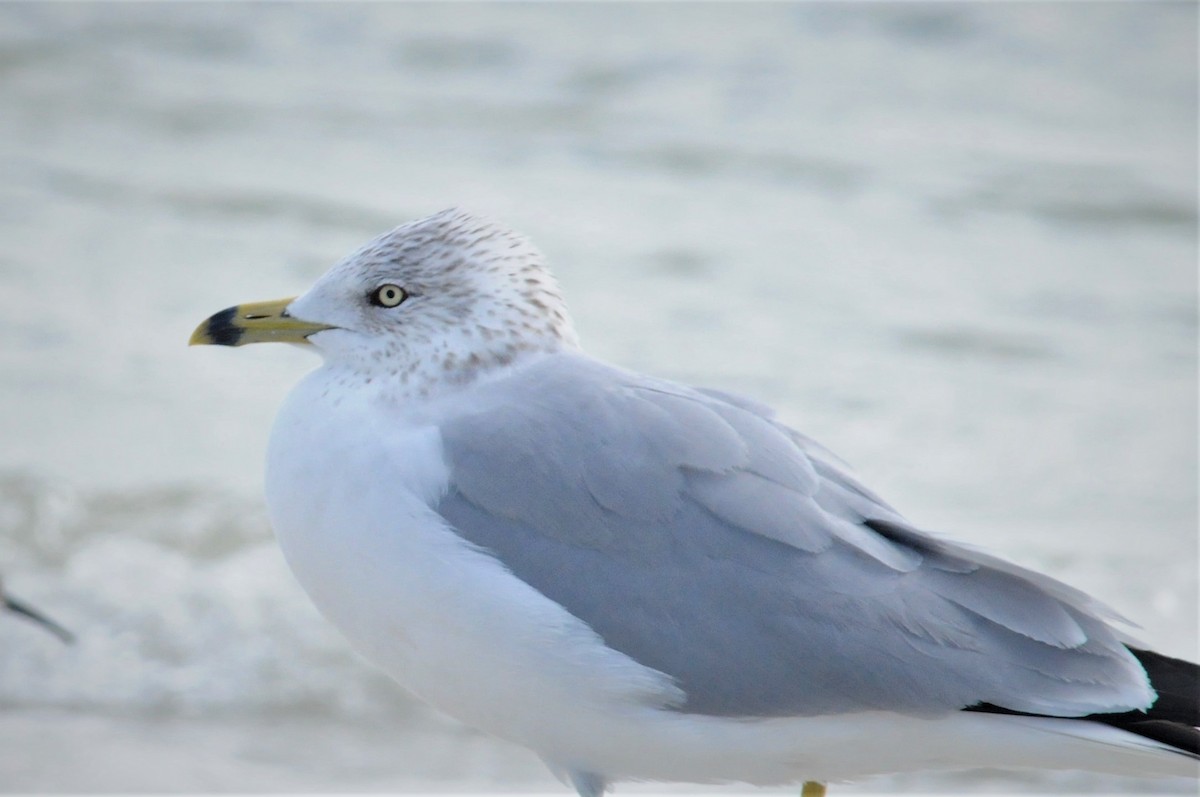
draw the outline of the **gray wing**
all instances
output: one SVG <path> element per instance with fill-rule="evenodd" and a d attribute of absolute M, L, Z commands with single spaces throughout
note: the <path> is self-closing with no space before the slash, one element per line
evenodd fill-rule
<path fill-rule="evenodd" d="M 1068 716 L 1143 708 L 1152 700 L 1144 673 L 1101 616 L 1105 610 L 1085 595 L 1045 577 L 916 531 L 813 442 L 780 424 L 762 406 L 715 391 L 703 392 L 611 368 L 579 356 L 557 355 L 487 389 L 486 400 L 441 425 L 452 482 L 437 510 L 461 536 L 496 555 L 513 573 L 590 625 L 608 645 L 674 678 L 687 696 L 683 711 L 726 716 L 789 716 L 877 710 L 933 715 L 983 702 L 1014 710 Z"/>

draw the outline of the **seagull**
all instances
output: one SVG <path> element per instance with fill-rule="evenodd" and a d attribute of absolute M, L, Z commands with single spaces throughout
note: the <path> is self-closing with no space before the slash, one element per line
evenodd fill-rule
<path fill-rule="evenodd" d="M 557 284 L 531 242 L 496 223 L 453 208 L 393 229 L 344 258 L 299 297 L 230 307 L 199 324 L 190 344 L 293 343 L 318 353 L 324 361 L 292 390 L 278 412 L 267 448 L 266 495 L 271 522 L 289 566 L 315 604 L 361 654 L 426 703 L 475 728 L 529 748 L 582 797 L 600 797 L 616 781 L 803 785 L 804 795 L 824 795 L 825 784 L 889 773 L 986 767 L 1090 770 L 1128 775 L 1197 777 L 1200 767 L 1200 667 L 1143 648 L 1118 627 L 1123 620 L 1100 602 L 1052 578 L 919 530 L 865 485 L 833 453 L 781 422 L 770 408 L 748 398 L 635 373 L 584 354 Z"/>
<path fill-rule="evenodd" d="M 74 641 L 74 636 L 67 630 L 44 615 L 22 602 L 14 598 L 3 589 L 3 580 L 0 580 L 0 604 L 5 609 L 25 617 L 44 628 L 57 637 L 63 642 L 69 644 Z"/>

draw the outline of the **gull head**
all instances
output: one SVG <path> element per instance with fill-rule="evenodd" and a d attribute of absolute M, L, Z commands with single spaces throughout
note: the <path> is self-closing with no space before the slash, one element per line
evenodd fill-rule
<path fill-rule="evenodd" d="M 498 224 L 455 208 L 395 228 L 371 241 L 336 264 L 305 293 L 293 299 L 238 305 L 211 316 L 196 329 L 190 343 L 236 346 L 256 342 L 289 342 L 310 345 L 331 365 L 346 367 L 371 379 L 463 383 L 488 369 L 508 365 L 526 354 L 577 348 L 577 339 L 555 280 L 545 266 L 542 254 L 524 237 Z"/>

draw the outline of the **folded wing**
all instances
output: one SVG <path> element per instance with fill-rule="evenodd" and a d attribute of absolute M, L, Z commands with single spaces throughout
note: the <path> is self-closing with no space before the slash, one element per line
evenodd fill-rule
<path fill-rule="evenodd" d="M 932 715 L 983 703 L 1018 711 L 1067 716 L 1145 708 L 1154 698 L 1143 670 L 1105 621 L 1105 607 L 1054 580 L 917 531 L 819 446 L 779 423 L 763 406 L 722 393 L 693 389 L 620 371 L 577 355 L 558 355 L 480 390 L 476 403 L 441 424 L 452 484 L 437 509 L 461 536 L 496 555 L 513 573 L 590 625 L 610 646 L 674 678 L 687 696 L 682 711 L 723 716 L 796 716 L 874 710 Z"/>

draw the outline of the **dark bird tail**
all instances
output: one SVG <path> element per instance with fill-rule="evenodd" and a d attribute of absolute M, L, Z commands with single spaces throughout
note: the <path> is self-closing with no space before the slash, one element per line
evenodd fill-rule
<path fill-rule="evenodd" d="M 1133 711 L 1117 714 L 1095 714 L 1083 718 L 1112 726 L 1163 743 L 1200 758 L 1200 665 L 1166 656 L 1150 651 L 1128 648 L 1147 672 L 1152 686 L 1159 694 L 1155 703 L 1145 711 Z"/>
<path fill-rule="evenodd" d="M 1183 754 L 1200 760 L 1200 665 L 1153 652 L 1129 647 L 1130 651 L 1144 668 L 1158 697 L 1151 707 L 1143 711 L 1088 715 L 1072 719 L 1101 723 L 1164 744 Z M 1028 716 L 1047 716 L 1015 711 L 987 703 L 967 707 L 967 711 Z"/>

